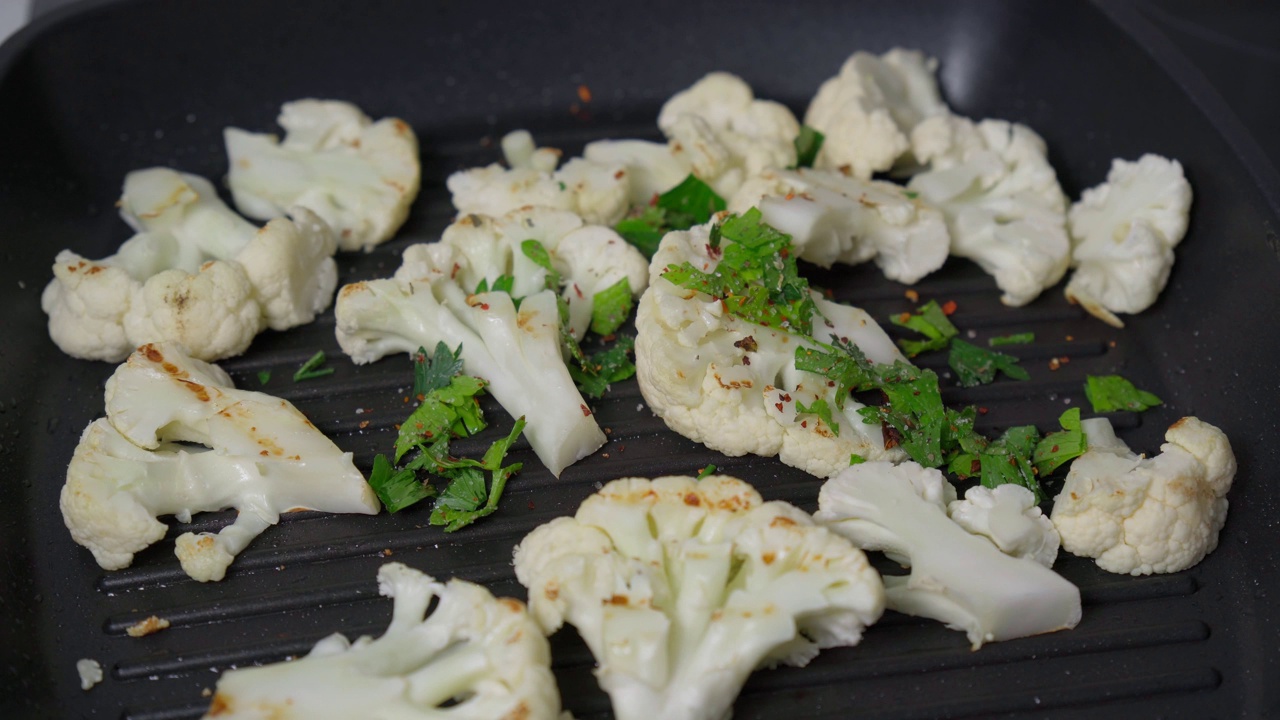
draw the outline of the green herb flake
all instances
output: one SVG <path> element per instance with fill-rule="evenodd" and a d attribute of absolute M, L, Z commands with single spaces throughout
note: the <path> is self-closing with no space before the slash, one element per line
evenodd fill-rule
<path fill-rule="evenodd" d="M 262 385 L 266 385 L 270 380 L 273 372 L 269 369 L 266 370 L 262 370 L 257 373 L 257 378 L 261 386 Z"/>
<path fill-rule="evenodd" d="M 670 228 L 667 219 L 665 210 L 656 206 L 646 206 L 639 215 L 627 217 L 618 222 L 614 229 L 621 236 L 644 254 L 646 258 L 651 258 L 657 250 L 662 239 Z"/>
<path fill-rule="evenodd" d="M 1087 436 L 1082 430 L 1080 408 L 1071 408 L 1062 414 L 1059 419 L 1062 430 L 1053 432 L 1044 437 L 1036 446 L 1033 457 L 1033 461 L 1040 477 L 1048 475 L 1065 463 L 1083 454 L 1088 449 Z"/>
<path fill-rule="evenodd" d="M 836 383 L 835 395 L 837 409 L 843 409 L 844 403 L 850 392 L 871 389 L 878 384 L 878 376 L 871 363 L 857 346 L 852 343 L 838 342 L 832 346 L 821 346 L 815 349 L 798 347 L 794 355 L 796 369 L 803 371 L 818 374 Z"/>
<path fill-rule="evenodd" d="M 590 329 L 600 335 L 608 335 L 614 333 L 626 320 L 630 313 L 632 305 L 632 294 L 628 279 L 624 276 L 615 284 L 604 290 L 597 292 L 593 295 L 592 316 Z"/>
<path fill-rule="evenodd" d="M 862 464 L 868 461 L 862 456 L 855 454 L 851 454 L 849 462 L 850 466 Z"/>
<path fill-rule="evenodd" d="M 434 391 L 448 386 L 454 376 L 462 373 L 464 364 L 461 358 L 462 345 L 452 352 L 445 343 L 439 341 L 433 354 L 429 355 L 422 346 L 413 356 L 414 373 L 413 397 L 425 396 Z"/>
<path fill-rule="evenodd" d="M 797 158 L 795 168 L 808 168 L 813 166 L 817 156 L 825 140 L 823 133 L 807 125 L 802 125 L 799 133 L 794 141 Z"/>
<path fill-rule="evenodd" d="M 797 413 L 806 414 L 814 414 L 827 425 L 835 436 L 839 436 L 840 429 L 839 426 L 833 419 L 830 408 L 826 400 L 822 398 L 816 398 L 814 402 L 806 406 L 804 403 L 797 401 L 796 406 Z"/>
<path fill-rule="evenodd" d="M 326 354 L 322 351 L 318 351 L 313 355 L 293 374 L 293 382 L 299 382 L 305 380 L 326 376 L 335 372 L 334 368 L 321 367 L 327 362 Z"/>
<path fill-rule="evenodd" d="M 418 480 L 414 471 L 410 469 L 395 470 L 386 456 L 379 454 L 375 457 L 372 470 L 368 482 L 383 504 L 389 512 L 395 513 L 435 494 L 435 488 Z"/>
<path fill-rule="evenodd" d="M 1085 393 L 1096 413 L 1120 411 L 1141 412 L 1164 403 L 1160 398 L 1149 392 L 1138 389 L 1128 380 L 1119 375 L 1091 376 L 1086 377 Z"/>
<path fill-rule="evenodd" d="M 1021 367 L 1017 358 L 1006 354 L 986 349 L 958 339 L 952 339 L 948 362 L 950 367 L 956 372 L 960 386 L 971 387 L 994 382 L 998 371 L 1015 380 L 1026 380 L 1030 377 L 1025 368 Z"/>
<path fill-rule="evenodd" d="M 545 288 L 558 292 L 561 284 L 561 276 L 552 263 L 550 254 L 540 242 L 534 239 L 527 239 L 522 242 L 521 250 L 524 255 L 537 265 L 546 270 L 545 281 Z"/>
<path fill-rule="evenodd" d="M 721 197 L 707 184 L 691 173 L 678 185 L 658 197 L 657 207 L 666 211 L 668 225 L 673 229 L 684 229 L 708 222 L 712 215 L 726 209 L 727 205 L 725 199 Z"/>
<path fill-rule="evenodd" d="M 1035 336 L 1034 332 L 1028 332 L 988 338 L 988 347 L 997 347 L 1011 345 L 1029 344 L 1034 342 Z"/>
<path fill-rule="evenodd" d="M 709 464 L 700 470 L 695 479 L 700 480 L 717 472 L 717 466 L 713 464 Z"/>
<path fill-rule="evenodd" d="M 1039 484 L 1031 458 L 1040 439 L 1039 434 L 1034 426 L 1021 426 L 1008 429 L 1002 436 L 988 445 L 984 450 L 977 454 L 981 471 L 981 484 L 991 489 L 1004 484 L 1016 484 L 1027 488 L 1033 492 L 1037 503 L 1044 501 L 1045 496 Z"/>
<path fill-rule="evenodd" d="M 525 427 L 525 419 L 521 416 L 507 436 L 494 442 L 477 465 L 472 460 L 467 466 L 445 470 L 443 474 L 452 480 L 437 500 L 428 521 L 433 525 L 444 526 L 444 532 L 454 532 L 496 511 L 507 480 L 522 468 L 521 462 L 503 467 L 502 463 L 510 449 Z M 491 479 L 486 487 L 484 471 L 489 471 Z"/>
<path fill-rule="evenodd" d="M 620 336 L 612 346 L 589 357 L 583 365 L 570 365 L 568 369 L 571 376 L 584 396 L 595 398 L 602 397 L 607 388 L 613 383 L 628 379 L 634 375 L 636 370 L 635 365 L 628 356 L 634 346 L 634 338 L 627 336 Z"/>
<path fill-rule="evenodd" d="M 939 350 L 946 348 L 951 339 L 958 335 L 958 331 L 948 318 L 946 314 L 936 301 L 931 301 L 917 308 L 916 313 L 904 313 L 889 317 L 890 321 L 895 325 L 913 330 L 925 336 L 926 340 L 899 339 L 898 343 L 909 357 L 914 357 L 924 352 Z"/>
<path fill-rule="evenodd" d="M 919 193 L 914 191 L 906 190 L 903 193 L 906 198 L 913 200 L 918 199 Z"/>
<path fill-rule="evenodd" d="M 885 405 L 861 408 L 858 412 L 867 422 L 878 422 L 892 429 L 894 438 L 913 460 L 926 467 L 939 467 L 946 461 L 942 441 L 947 424 L 947 410 L 942 402 L 937 375 L 931 370 L 923 370 L 898 360 L 892 366 L 880 365 L 874 367 L 878 374 L 877 385 L 886 397 Z"/>

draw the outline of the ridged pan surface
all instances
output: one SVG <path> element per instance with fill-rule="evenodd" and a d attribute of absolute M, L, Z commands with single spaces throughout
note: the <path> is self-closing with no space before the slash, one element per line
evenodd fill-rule
<path fill-rule="evenodd" d="M 501 133 L 528 126 L 540 142 L 575 154 L 587 140 L 611 137 L 656 138 L 654 118 L 662 100 L 710 70 L 729 70 L 798 111 L 852 51 L 918 46 L 939 59 L 944 94 L 957 113 L 1025 122 L 1043 135 L 1069 196 L 1104 179 L 1111 159 L 1155 152 L 1182 160 L 1196 193 L 1190 228 L 1167 290 L 1154 308 L 1117 331 L 1089 318 L 1053 290 L 1021 310 L 1002 307 L 993 282 L 972 263 L 955 260 L 914 287 L 922 298 L 956 301 L 955 324 L 979 338 L 1031 330 L 1037 340 L 1012 349 L 1031 373 L 1030 381 L 944 391 L 946 401 L 981 405 L 984 431 L 1031 422 L 1048 431 L 1067 407 L 1084 405 L 1084 375 L 1120 372 L 1166 400 L 1164 408 L 1112 417 L 1122 437 L 1138 450 L 1156 452 L 1167 424 L 1193 413 L 1228 432 L 1241 465 L 1219 549 L 1190 572 L 1144 578 L 1110 575 L 1064 552 L 1056 569 L 1082 589 L 1085 616 L 1076 630 L 969 649 L 962 633 L 890 612 L 857 647 L 824 652 L 808 666 L 757 672 L 735 706 L 735 717 L 1260 717 L 1280 713 L 1280 632 L 1276 466 L 1280 292 L 1276 214 L 1212 116 L 1126 31 L 1093 5 L 1052 3 L 495 3 L 169 1 L 91 3 L 38 24 L 0 49 L 0 610 L 0 717 L 198 718 L 220 670 L 299 655 L 328 633 L 378 634 L 391 611 L 372 580 L 378 566 L 392 558 L 431 573 L 483 582 L 496 593 L 524 597 L 510 566 L 512 545 L 535 526 L 572 510 L 601 483 L 628 475 L 692 474 L 709 463 L 752 482 L 764 496 L 815 510 L 819 481 L 769 458 L 728 458 L 675 435 L 647 409 L 634 381 L 618 385 L 594 406 L 610 440 L 603 450 L 553 479 L 522 441 L 513 454 L 527 468 L 509 485 L 499 513 L 453 536 L 427 525 L 428 508 L 372 517 L 295 513 L 254 541 L 221 583 L 199 584 L 184 577 L 172 553 L 172 538 L 184 530 L 215 530 L 230 521 L 230 512 L 199 516 L 116 572 L 104 572 L 69 538 L 56 505 L 66 466 L 83 426 L 102 413 L 102 384 L 112 367 L 65 357 L 49 340 L 38 300 L 58 249 L 105 257 L 129 234 L 112 207 L 127 170 L 160 164 L 220 179 L 226 171 L 220 131 L 229 124 L 268 132 L 281 102 L 302 97 L 344 98 L 376 117 L 398 115 L 413 125 L 422 143 L 423 190 L 401 235 L 371 253 L 339 256 L 342 282 L 388 276 L 406 245 L 436 238 L 453 214 L 443 180 L 455 169 L 496 161 Z M 243 356 L 221 363 L 240 385 L 257 388 L 257 371 L 274 370 L 265 390 L 291 400 L 366 470 L 404 416 L 411 368 L 403 356 L 356 368 L 340 353 L 330 312 L 308 327 L 260 336 Z M 592 678 L 593 660 L 572 629 L 551 638 L 565 706 L 580 718 L 608 718 L 609 703 Z M 812 272 L 812 280 L 882 319 L 911 308 L 902 287 L 864 266 Z M 289 375 L 318 348 L 338 371 L 327 378 L 295 384 Z M 85 656 L 101 661 L 108 678 L 89 693 L 80 691 L 74 663 Z M 169 630 L 134 640 L 123 629 L 150 614 L 170 620 Z M 490 400 L 491 435 L 506 431 L 512 421 Z"/>

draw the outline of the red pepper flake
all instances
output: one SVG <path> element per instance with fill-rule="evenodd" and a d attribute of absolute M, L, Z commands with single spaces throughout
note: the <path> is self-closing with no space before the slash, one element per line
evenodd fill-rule
<path fill-rule="evenodd" d="M 361 421 L 358 425 L 360 429 L 364 429 L 368 427 L 370 423 L 370 421 L 366 420 L 365 421 Z"/>
<path fill-rule="evenodd" d="M 604 428 L 605 435 L 611 435 L 613 431 L 612 432 L 612 428 L 608 427 Z"/>
<path fill-rule="evenodd" d="M 786 259 L 789 257 L 789 248 L 782 248 L 778 253 L 781 258 Z"/>
<path fill-rule="evenodd" d="M 592 414 L 589 408 L 584 404 L 580 404 L 580 408 L 584 416 L 588 417 Z"/>
<path fill-rule="evenodd" d="M 801 422 L 802 429 L 803 428 L 807 428 L 807 420 L 805 420 Z"/>
<path fill-rule="evenodd" d="M 579 299 L 584 299 L 584 295 L 577 283 L 573 283 L 573 289 L 575 293 Z"/>
<path fill-rule="evenodd" d="M 381 555 L 385 557 L 389 557 L 393 554 L 392 550 L 388 548 L 384 548 L 381 552 Z"/>
<path fill-rule="evenodd" d="M 1109 347 L 1114 348 L 1118 345 L 1117 344 L 1115 340 L 1111 340 L 1108 344 Z"/>
<path fill-rule="evenodd" d="M 621 444 L 623 445 L 619 445 L 618 450 L 619 453 L 625 452 L 626 448 L 626 444 Z"/>
<path fill-rule="evenodd" d="M 1056 444 L 1052 446 L 1050 451 L 1051 453 L 1055 453 L 1059 452 L 1059 446 Z"/>
<path fill-rule="evenodd" d="M 534 501 L 528 499 L 527 504 L 527 508 L 531 511 L 535 509 L 535 506 Z"/>
<path fill-rule="evenodd" d="M 783 411 L 783 403 L 781 402 L 777 402 L 779 403 L 775 403 L 775 406 L 778 411 L 781 412 Z"/>
<path fill-rule="evenodd" d="M 988 408 L 984 407 L 980 407 L 976 409 L 978 410 L 977 411 L 980 415 L 984 415 L 988 414 L 989 410 Z"/>
<path fill-rule="evenodd" d="M 916 290 L 912 289 L 907 289 L 904 293 L 905 297 L 913 303 L 918 302 L 920 298 L 919 294 Z"/>
<path fill-rule="evenodd" d="M 479 306 L 481 310 L 486 311 L 490 309 L 490 308 L 489 304 L 485 303 L 481 303 Z"/>
<path fill-rule="evenodd" d="M 1067 335 L 1066 334 L 1065 339 L 1068 343 L 1074 341 L 1074 337 L 1071 335 Z"/>
<path fill-rule="evenodd" d="M 787 193 L 787 194 L 784 198 L 784 200 L 789 201 L 794 199 L 796 195 L 794 191 L 791 191 Z"/>
<path fill-rule="evenodd" d="M 454 263 L 451 270 L 450 279 L 454 279 L 461 268 L 458 263 Z"/>
<path fill-rule="evenodd" d="M 606 452 L 607 453 L 602 453 L 602 457 L 605 459 L 609 459 L 610 458 L 610 454 Z"/>
<path fill-rule="evenodd" d="M 1061 364 L 1057 357 L 1054 357 L 1049 360 L 1048 366 L 1051 371 L 1056 371 L 1060 368 Z"/>
<path fill-rule="evenodd" d="M 949 316 L 953 315 L 957 309 L 957 303 L 952 300 L 947 300 L 941 307 L 944 315 Z"/>
<path fill-rule="evenodd" d="M 900 314 L 898 318 L 900 322 L 905 323 L 909 321 L 911 317 L 911 313 L 905 312 Z"/>
<path fill-rule="evenodd" d="M 592 100 L 592 94 L 588 86 L 584 84 L 580 84 L 577 88 L 577 94 L 580 100 L 584 103 L 590 103 Z"/>
<path fill-rule="evenodd" d="M 410 400 L 409 395 L 408 397 L 407 395 L 403 397 L 403 403 L 407 404 Z"/>
<path fill-rule="evenodd" d="M 659 200 L 659 193 L 654 193 L 650 199 L 648 205 L 652 207 L 657 205 Z"/>
<path fill-rule="evenodd" d="M 1070 360 L 1071 359 L 1067 356 L 1060 356 L 1059 360 L 1061 364 L 1069 364 Z"/>
<path fill-rule="evenodd" d="M 749 335 L 739 340 L 734 342 L 733 345 L 738 348 L 746 352 L 755 352 L 758 348 L 758 344 L 753 335 Z"/>
<path fill-rule="evenodd" d="M 833 292 L 830 288 L 825 288 L 821 291 L 826 298 L 831 299 L 835 296 Z"/>
<path fill-rule="evenodd" d="M 747 366 L 751 365 L 751 360 L 749 356 L 744 355 L 742 360 L 743 364 L 743 365 Z"/>
<path fill-rule="evenodd" d="M 493 138 L 489 135 L 485 135 L 480 139 L 479 144 L 483 147 L 487 148 L 492 146 L 493 142 Z"/>
<path fill-rule="evenodd" d="M 790 395 L 788 394 L 782 394 L 778 397 L 785 402 L 790 402 L 792 399 Z"/>

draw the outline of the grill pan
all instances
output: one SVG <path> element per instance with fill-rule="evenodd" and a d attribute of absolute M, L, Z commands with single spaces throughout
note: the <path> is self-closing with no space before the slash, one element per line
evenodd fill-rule
<path fill-rule="evenodd" d="M 36 21 L 0 48 L 0 558 L 0 717 L 198 718 L 220 670 L 299 655 L 329 632 L 381 633 L 391 605 L 375 593 L 375 568 L 392 558 L 441 577 L 455 575 L 522 598 L 510 567 L 510 547 L 533 526 L 572 511 L 600 483 L 625 475 L 692 474 L 710 462 L 755 484 L 763 495 L 815 510 L 818 480 L 766 458 L 726 458 L 671 433 L 646 408 L 633 379 L 594 404 L 610 443 L 555 480 L 521 442 L 512 458 L 525 462 L 496 515 L 454 536 L 427 525 L 427 507 L 373 517 L 292 513 L 254 542 L 219 584 L 187 580 L 171 551 L 181 530 L 217 530 L 232 514 L 205 514 L 138 556 L 130 569 L 106 574 L 68 537 L 56 505 L 66 466 L 82 427 L 102 413 L 102 385 L 112 366 L 67 358 L 49 341 L 38 299 L 59 248 L 102 258 L 129 235 L 112 207 L 127 170 L 161 164 L 219 179 L 226 171 L 220 132 L 227 125 L 270 131 L 281 102 L 307 96 L 349 99 L 374 117 L 398 115 L 413 125 L 422 142 L 423 190 L 401 235 L 372 253 L 340 255 L 341 282 L 388 276 L 408 243 L 436 238 L 452 214 L 443 179 L 455 169 L 495 161 L 500 134 L 521 127 L 572 155 L 593 138 L 654 136 L 660 102 L 712 69 L 735 71 L 764 96 L 802 110 L 814 90 L 855 49 L 921 48 L 940 59 L 943 93 L 957 113 L 1025 122 L 1044 136 L 1064 189 L 1071 197 L 1103 179 L 1111 159 L 1155 152 L 1182 160 L 1196 194 L 1189 232 L 1167 290 L 1156 305 L 1119 332 L 1092 320 L 1052 290 L 1024 309 L 1004 308 L 992 281 L 973 265 L 956 259 L 914 287 L 922 297 L 957 301 L 956 325 L 978 337 L 1033 330 L 1036 343 L 1010 349 L 1032 373 L 1030 381 L 943 392 L 947 402 L 981 404 L 984 432 L 1030 422 L 1050 430 L 1063 409 L 1084 404 L 1083 376 L 1119 371 L 1166 400 L 1147 414 L 1114 416 L 1120 435 L 1136 449 L 1154 453 L 1169 422 L 1192 413 L 1225 429 L 1241 463 L 1219 549 L 1190 572 L 1143 578 L 1114 576 L 1063 552 L 1056 569 L 1082 589 L 1085 619 L 1072 631 L 969 648 L 963 634 L 889 612 L 858 647 L 825 651 L 805 669 L 784 668 L 753 674 L 735 707 L 735 717 L 1258 717 L 1280 715 L 1280 575 L 1276 566 L 1278 379 L 1280 309 L 1276 174 L 1204 79 L 1129 6 L 1054 2 L 683 3 L 311 2 L 140 0 L 84 3 Z M 403 356 L 356 369 L 337 349 L 331 311 L 311 326 L 259 336 L 245 355 L 222 363 L 239 385 L 257 388 L 257 371 L 275 370 L 265 390 L 291 400 L 367 470 L 375 452 L 390 448 L 412 373 Z M 571 628 L 551 638 L 564 705 L 580 718 L 609 718 L 608 700 L 591 678 L 592 658 Z M 811 273 L 812 281 L 881 318 L 910 308 L 902 287 L 864 266 Z M 329 352 L 335 375 L 295 385 L 288 376 L 318 348 Z M 82 656 L 100 660 L 108 677 L 90 692 L 81 692 L 74 666 Z M 173 627 L 138 640 L 123 628 L 154 613 Z M 484 407 L 495 425 L 468 452 L 510 428 L 510 419 L 491 401 Z M 577 98 L 579 84 L 591 88 L 590 104 Z"/>

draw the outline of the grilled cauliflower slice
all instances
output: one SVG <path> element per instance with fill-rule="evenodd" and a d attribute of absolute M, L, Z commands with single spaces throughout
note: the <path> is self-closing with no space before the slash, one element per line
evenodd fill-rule
<path fill-rule="evenodd" d="M 377 576 L 380 595 L 394 599 L 392 618 L 384 634 L 376 640 L 364 635 L 352 643 L 339 632 L 319 641 L 307 656 L 293 661 L 226 671 L 220 678 L 206 717 L 221 720 L 273 720 L 286 717 L 313 720 L 347 720 L 351 718 L 454 718 L 458 720 L 558 720 L 561 700 L 551 671 L 549 645 L 521 602 L 508 598 L 495 599 L 484 587 L 457 579 L 443 583 L 397 562 L 381 566 Z M 428 616 L 428 609 L 437 597 L 438 603 Z"/>
<path fill-rule="evenodd" d="M 371 514 L 378 512 L 378 500 L 352 463 L 351 454 L 342 452 L 288 402 L 260 393 L 234 389 L 228 376 L 218 368 L 189 357 L 174 343 L 141 346 L 106 382 L 107 416 L 88 425 L 69 465 L 60 503 L 64 521 L 76 542 L 90 549 L 101 567 L 111 570 L 129 566 L 135 553 L 162 539 L 167 527 L 155 517 L 172 513 L 181 522 L 190 522 L 192 514 L 234 507 L 240 512 L 235 522 L 215 535 L 186 533 L 178 538 L 177 554 L 186 572 L 199 581 L 221 580 L 235 556 L 284 512 L 302 509 Z"/>
<path fill-rule="evenodd" d="M 336 101 L 306 99 L 283 104 L 277 123 L 287 132 L 282 141 L 273 135 L 252 133 L 236 128 L 226 128 L 224 138 L 230 168 L 227 180 L 237 208 L 249 217 L 264 221 L 284 215 L 293 206 L 305 207 L 324 220 L 335 232 L 342 250 L 369 249 L 391 238 L 404 222 L 421 185 L 417 138 L 407 123 L 395 117 L 374 122 L 353 104 Z"/>
<path fill-rule="evenodd" d="M 503 137 L 501 145 L 508 168 L 496 163 L 453 173 L 446 182 L 458 214 L 502 215 L 527 207 L 547 208 L 572 212 L 589 224 L 612 225 L 622 218 L 628 208 L 630 185 L 624 164 L 575 158 L 556 170 L 561 151 L 551 148 L 536 148 L 530 132 L 519 129 Z"/>
<path fill-rule="evenodd" d="M 815 525 L 809 515 L 783 502 L 764 503 L 750 484 L 718 474 L 697 481 L 690 477 L 630 478 L 613 481 L 583 502 L 574 517 L 561 517 L 532 531 L 514 551 L 517 579 L 529 589 L 530 612 L 548 633 L 568 622 L 576 628 L 598 661 L 596 675 L 620 720 L 725 718 L 748 675 L 758 666 L 784 663 L 803 666 L 823 648 L 857 645 L 864 628 L 880 617 L 883 601 L 881 581 L 862 553 L 843 539 Z"/>
<path fill-rule="evenodd" d="M 819 170 L 785 170 L 769 169 L 748 180 L 730 200 L 728 210 L 740 213 L 757 206 L 768 224 L 791 236 L 801 258 L 827 268 L 836 263 L 857 264 L 873 258 L 889 279 L 908 284 L 914 283 L 943 265 L 948 255 L 950 240 L 942 213 L 913 197 L 898 185 L 885 182 L 860 180 L 835 172 Z"/>
<path fill-rule="evenodd" d="M 1114 313 L 1139 313 L 1151 306 L 1165 286 L 1174 261 L 1174 249 L 1186 234 L 1192 191 L 1179 162 L 1148 153 L 1135 162 L 1114 159 L 1106 182 L 1084 192 L 1080 201 L 1072 206 L 1068 215 L 1068 225 L 1074 245 L 1071 263 L 1077 268 L 1065 288 L 1066 296 L 1097 317 L 1117 327 L 1123 327 L 1123 323 Z"/>
<path fill-rule="evenodd" d="M 910 569 L 910 575 L 884 576 L 886 607 L 907 614 L 936 619 L 953 629 L 964 630 L 974 650 L 986 643 L 1073 628 L 1081 617 L 1080 593 L 1074 585 L 1032 559 L 1012 557 L 1000 551 L 986 535 L 975 535 L 946 515 L 948 504 L 956 500 L 955 490 L 937 469 L 928 469 L 909 461 L 896 466 L 883 462 L 869 462 L 847 468 L 821 486 L 816 520 L 865 550 L 882 550 L 889 558 Z"/>
<path fill-rule="evenodd" d="M 1070 263 L 1070 245 L 1065 228 L 1065 200 L 1054 171 L 1047 161 L 1045 142 L 1028 127 L 997 120 L 973 121 L 949 114 L 923 120 L 911 134 L 916 159 L 929 165 L 926 171 L 914 176 L 907 187 L 941 210 L 947 218 L 953 255 L 972 259 L 994 277 L 1006 305 L 1020 306 L 1028 303 L 1063 277 Z"/>
<path fill-rule="evenodd" d="M 910 134 L 923 119 L 947 113 L 948 109 L 940 96 L 935 75 L 937 61 L 918 51 L 895 48 L 880 57 L 859 51 L 847 59 L 836 76 L 825 81 L 812 101 L 805 116 L 805 124 L 823 133 L 825 138 L 816 160 L 816 167 L 832 169 L 847 168 L 853 176 L 866 180 L 875 172 L 888 170 L 911 151 Z"/>
<path fill-rule="evenodd" d="M 1005 483 L 992 489 L 979 485 L 967 489 L 963 500 L 953 500 L 946 506 L 950 519 L 972 534 L 987 537 L 1003 552 L 1014 557 L 1030 559 L 1046 567 L 1053 567 L 1061 542 L 1059 534 L 1049 519 L 1036 504 L 1034 492 L 1025 487 Z"/>
<path fill-rule="evenodd" d="M 1226 497 L 1238 467 L 1228 439 L 1221 430 L 1194 417 L 1183 417 L 1167 430 L 1160 454 L 1149 459 L 1133 454 L 1121 440 L 1094 445 L 1094 433 L 1090 427 L 1090 450 L 1073 462 L 1060 494 L 1055 498 L 1051 519 L 1061 535 L 1063 548 L 1075 554 L 1096 559 L 1098 566 L 1110 572 L 1135 575 L 1177 572 L 1194 566 L 1215 549 L 1229 507 Z"/>

